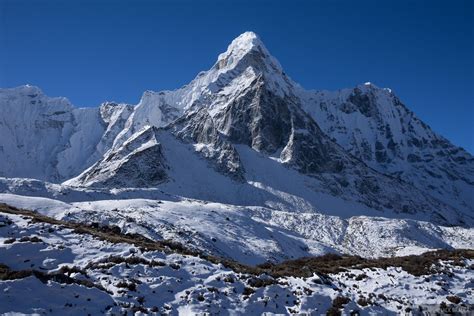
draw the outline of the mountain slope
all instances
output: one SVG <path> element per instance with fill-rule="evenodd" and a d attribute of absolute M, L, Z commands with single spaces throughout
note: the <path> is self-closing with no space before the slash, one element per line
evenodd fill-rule
<path fill-rule="evenodd" d="M 29 85 L 10 89 L 0 89 L 0 162 L 0 175 L 8 177 L 24 177 L 56 182 L 60 182 L 77 175 L 99 159 L 111 146 L 119 130 L 123 129 L 123 120 L 129 116 L 132 109 L 130 105 L 110 103 L 105 103 L 98 108 L 74 108 L 66 98 L 51 98 L 45 95 L 39 88 Z"/>
<path fill-rule="evenodd" d="M 201 203 L 218 203 L 235 210 L 263 208 L 263 213 L 246 215 L 271 221 L 277 226 L 309 239 L 308 250 L 333 249 L 344 252 L 356 251 L 359 243 L 364 245 L 359 254 L 394 254 L 403 243 L 423 248 L 451 247 L 450 235 L 440 233 L 440 226 L 459 225 L 470 231 L 474 221 L 469 201 L 472 156 L 443 142 L 417 119 L 389 92 L 368 85 L 335 93 L 306 91 L 290 79 L 254 33 L 248 32 L 236 38 L 208 71 L 202 72 L 187 85 L 174 91 L 145 92 L 137 106 L 107 102 L 94 109 L 76 109 L 64 99 L 49 99 L 32 86 L 1 90 L 0 106 L 6 114 L 1 126 L 8 137 L 0 137 L 5 162 L 0 167 L 3 177 L 0 182 L 0 191 L 17 195 L 39 196 L 70 203 L 93 202 L 97 200 L 147 199 L 173 201 L 197 200 Z M 429 145 L 415 146 L 420 143 L 439 143 L 450 153 L 444 161 Z M 438 171 L 451 174 L 436 182 L 425 176 Z M 414 156 L 430 154 L 437 157 L 419 162 Z M 383 218 L 383 224 L 390 228 L 371 231 L 379 226 L 375 218 Z M 42 104 L 32 103 L 30 98 L 42 99 Z M 257 241 L 268 235 L 259 233 L 254 237 Z M 431 181 L 439 193 L 430 192 Z M 415 237 L 410 234 L 424 236 L 422 243 Z M 301 218 L 307 218 L 310 224 L 301 224 Z M 418 163 L 402 164 L 400 159 Z M 387 234 L 395 239 L 385 243 Z M 362 237 L 364 232 L 371 233 L 370 238 Z M 21 111 L 34 113 L 24 117 Z M 32 98 L 30 91 L 39 92 Z M 421 148 L 412 152 L 406 148 Z M 322 230 L 322 235 L 310 230 Z M 31 177 L 42 181 L 22 179 Z M 336 225 L 326 230 L 325 225 Z M 322 249 L 317 245 L 324 240 Z M 298 251 L 295 256 L 305 255 Z"/>
<path fill-rule="evenodd" d="M 249 315 L 266 313 L 285 314 L 319 314 L 329 312 L 395 314 L 402 309 L 411 310 L 421 305 L 431 304 L 429 311 L 442 312 L 442 306 L 448 304 L 451 310 L 462 310 L 462 306 L 453 303 L 473 304 L 468 282 L 473 276 L 471 251 L 438 252 L 395 260 L 363 260 L 353 257 L 330 256 L 289 262 L 280 265 L 257 268 L 223 260 L 218 257 L 200 256 L 187 252 L 185 248 L 165 242 L 154 242 L 140 236 L 123 234 L 118 227 L 72 224 L 0 205 L 0 255 L 3 259 L 0 269 L 0 288 L 2 295 L 0 313 L 61 315 L 147 313 L 178 314 L 222 314 Z M 303 263 L 307 269 L 298 269 Z"/>
<path fill-rule="evenodd" d="M 99 122 L 98 109 L 75 109 L 66 98 L 50 98 L 44 95 L 38 88 L 30 86 L 25 86 L 17 88 L 0 90 L 0 159 L 0 176 L 15 176 L 57 181 L 69 177 L 84 166 L 84 162 L 92 153 L 94 148 L 88 145 L 99 139 L 103 129 Z M 71 161 L 65 161 L 72 157 Z"/>
<path fill-rule="evenodd" d="M 474 210 L 474 158 L 463 149 L 455 146 L 434 132 L 400 101 L 398 97 L 389 89 L 381 89 L 370 83 L 366 83 L 353 89 L 345 89 L 334 92 L 324 91 L 305 92 L 302 96 L 304 106 L 325 132 L 349 152 L 377 170 L 408 182 L 426 193 L 468 214 L 472 214 Z"/>
<path fill-rule="evenodd" d="M 66 185 L 102 186 L 115 187 L 141 187 L 156 186 L 167 179 L 166 170 L 167 168 L 165 158 L 163 157 L 161 145 L 158 141 L 156 135 L 156 128 L 148 126 L 130 137 L 119 149 L 111 149 L 105 153 L 104 158 L 99 161 L 75 178 L 65 182 Z"/>

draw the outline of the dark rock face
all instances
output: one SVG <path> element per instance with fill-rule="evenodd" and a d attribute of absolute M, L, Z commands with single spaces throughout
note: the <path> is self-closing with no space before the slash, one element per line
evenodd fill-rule
<path fill-rule="evenodd" d="M 344 162 L 343 157 L 337 157 L 337 151 L 327 143 L 316 137 L 311 137 L 304 131 L 296 129 L 292 131 L 288 144 L 283 150 L 281 154 L 281 158 L 284 162 L 295 166 L 298 171 L 307 174 L 316 174 L 326 172 L 340 173 L 344 168 Z"/>
<path fill-rule="evenodd" d="M 443 220 L 436 214 L 437 210 L 454 215 L 444 222 L 455 223 L 460 217 L 455 213 L 460 208 L 469 217 L 473 210 L 474 158 L 467 152 L 434 133 L 396 98 L 390 90 L 377 88 L 369 83 L 332 93 L 305 91 L 292 82 L 284 73 L 277 61 L 271 57 L 260 41 L 253 36 L 250 42 L 232 44 L 209 71 L 201 73 L 189 84 L 178 90 L 162 92 L 145 92 L 138 106 L 107 103 L 92 112 L 73 109 L 69 103 L 49 100 L 50 105 L 42 110 L 41 101 L 34 89 L 28 88 L 20 103 L 28 111 L 41 109 L 38 113 L 31 113 L 32 120 L 20 126 L 23 130 L 35 126 L 30 135 L 16 145 L 35 149 L 31 153 L 13 148 L 14 152 L 27 153 L 16 157 L 32 156 L 27 161 L 41 160 L 36 151 L 42 151 L 46 162 L 32 171 L 50 168 L 51 172 L 43 173 L 51 179 L 82 174 L 74 179 L 76 184 L 91 186 L 128 187 L 154 186 L 168 180 L 167 171 L 172 161 L 167 162 L 157 135 L 174 137 L 189 145 L 218 172 L 242 183 L 246 182 L 245 169 L 236 149 L 237 144 L 247 146 L 272 160 L 272 167 L 280 163 L 301 173 L 311 190 L 328 192 L 345 200 L 358 201 L 376 210 L 412 213 L 426 213 Z M 68 161 L 86 148 L 79 168 L 56 175 L 57 170 L 68 171 Z M 0 129 L 8 140 L 13 137 L 9 120 L 0 116 Z M 40 140 L 54 140 L 46 147 L 26 142 L 37 133 L 44 133 Z M 82 133 L 90 128 L 91 117 L 96 124 L 94 133 Z M 0 170 L 0 174 L 14 168 L 15 162 Z M 68 151 L 72 140 L 76 140 L 75 151 Z M 79 135 L 72 133 L 82 121 Z M 0 154 L 9 150 L 2 142 Z M 282 172 L 280 165 L 271 171 Z M 59 165 L 57 157 L 64 158 Z M 8 110 L 2 115 L 7 118 Z"/>
<path fill-rule="evenodd" d="M 208 110 L 204 107 L 199 109 L 193 109 L 184 114 L 183 116 L 168 127 L 176 137 L 187 143 L 199 144 L 197 151 L 205 158 L 209 161 L 216 171 L 229 176 L 233 179 L 241 182 L 245 180 L 245 171 L 238 154 L 232 144 L 225 140 L 216 127 L 213 119 L 209 114 Z"/>
<path fill-rule="evenodd" d="M 213 144 L 222 140 L 218 131 L 215 126 L 212 118 L 206 108 L 201 108 L 199 109 L 194 109 L 189 111 L 182 117 L 175 122 L 169 127 L 178 138 L 188 142 L 208 144 Z"/>
<path fill-rule="evenodd" d="M 375 157 L 377 162 L 380 163 L 384 163 L 388 161 L 388 156 L 384 146 L 381 142 L 377 141 L 376 140 L 375 147 L 376 151 L 375 152 Z"/>
<path fill-rule="evenodd" d="M 165 161 L 160 143 L 138 152 L 133 155 L 132 159 L 127 160 L 117 169 L 116 173 L 101 183 L 105 186 L 112 187 L 123 187 L 130 186 L 130 181 L 133 181 L 135 187 L 148 187 L 151 185 L 156 185 L 165 181 L 167 178 Z"/>
<path fill-rule="evenodd" d="M 411 111 L 388 89 L 382 89 L 368 83 L 349 90 L 343 90 L 330 94 L 319 92 L 315 93 L 306 108 L 323 128 L 325 132 L 348 152 L 381 173 L 395 177 L 420 190 L 423 195 L 429 195 L 470 216 L 474 213 L 474 157 L 463 149 L 456 146 L 434 132 Z"/>
<path fill-rule="evenodd" d="M 280 97 L 266 88 L 264 78 L 260 77 L 241 95 L 230 103 L 227 107 L 214 116 L 220 130 L 232 142 L 246 145 L 258 151 L 271 156 L 281 150 L 280 157 L 283 162 L 294 167 L 301 172 L 307 174 L 325 172 L 340 172 L 343 167 L 342 158 L 336 157 L 337 153 L 330 141 L 326 140 L 316 123 L 299 107 L 298 100 L 291 96 Z"/>
<path fill-rule="evenodd" d="M 272 154 L 284 146 L 287 142 L 292 129 L 291 114 L 287 104 L 284 100 L 273 95 L 265 89 L 263 78 L 259 78 L 252 84 L 250 89 L 246 90 L 243 94 L 234 100 L 223 110 L 216 114 L 215 118 L 218 123 L 218 128 L 233 142 L 247 145 L 258 151 L 268 154 Z"/>
<path fill-rule="evenodd" d="M 303 174 L 319 179 L 324 184 L 318 189 L 346 199 L 355 200 L 375 209 L 382 210 L 388 209 L 403 213 L 431 213 L 434 221 L 446 221 L 436 213 L 437 209 L 450 209 L 450 207 L 428 196 L 399 179 L 382 174 L 370 168 L 360 160 L 350 155 L 323 133 L 313 118 L 303 111 L 299 99 L 292 95 L 279 96 L 267 87 L 265 77 L 260 75 L 249 87 L 214 114 L 213 121 L 219 130 L 229 142 L 246 145 L 268 156 L 279 156 L 281 162 Z M 373 153 L 370 144 L 360 147 L 363 155 L 367 157 L 374 155 L 374 160 L 378 163 L 388 163 L 390 159 L 389 152 L 397 151 L 397 145 L 389 141 L 386 146 L 381 142 L 376 143 Z M 358 108 L 363 108 L 371 115 L 377 115 L 375 110 L 368 110 L 374 106 L 368 98 L 362 98 L 356 102 L 370 102 L 358 104 Z M 391 132 L 384 123 L 383 128 L 384 135 L 391 137 Z M 203 125 L 215 126 L 205 122 L 212 120 L 207 117 L 199 119 Z M 211 135 L 217 133 L 212 129 Z M 207 130 L 200 127 L 201 132 Z"/>
<path fill-rule="evenodd" d="M 352 94 L 349 96 L 348 101 L 349 101 L 354 105 L 355 105 L 359 112 L 368 117 L 371 117 L 376 115 L 376 111 L 377 107 L 373 104 L 375 103 L 375 99 L 373 95 L 369 94 L 365 94 L 360 90 L 361 89 L 355 88 Z"/>
<path fill-rule="evenodd" d="M 344 169 L 346 161 L 346 157 L 333 142 L 326 137 L 314 121 L 295 104 L 292 113 L 292 130 L 288 141 L 281 154 L 282 161 L 295 166 L 300 172 L 308 174 L 316 174 L 328 172 L 338 174 Z"/>
<path fill-rule="evenodd" d="M 163 116 L 163 120 L 166 121 L 170 122 L 178 118 L 180 113 L 179 112 L 176 108 L 173 107 L 168 104 L 164 103 L 163 103 L 159 105 L 160 110 Z"/>
<path fill-rule="evenodd" d="M 156 138 L 157 129 L 153 127 L 149 127 L 144 130 L 134 135 L 118 149 L 110 150 L 105 154 L 103 158 L 76 178 L 75 182 L 85 185 L 100 187 L 147 187 L 164 182 L 167 178 L 166 170 L 168 169 L 161 145 Z"/>

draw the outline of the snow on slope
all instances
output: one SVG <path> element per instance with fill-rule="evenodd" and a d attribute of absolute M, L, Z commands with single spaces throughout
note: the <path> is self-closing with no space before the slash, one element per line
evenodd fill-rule
<path fill-rule="evenodd" d="M 329 252 L 355 254 L 365 257 L 389 256 L 424 252 L 428 249 L 450 248 L 474 248 L 474 230 L 456 227 L 444 227 L 421 221 L 375 217 L 355 216 L 346 219 L 312 212 L 304 213 L 285 212 L 263 207 L 238 207 L 233 205 L 194 200 L 173 201 L 140 199 L 87 201 L 66 203 L 51 199 L 5 194 L 0 194 L 0 201 L 18 207 L 35 210 L 49 216 L 70 221 L 118 226 L 124 232 L 137 233 L 156 240 L 171 239 L 212 254 L 234 259 L 240 262 L 251 264 L 262 263 L 268 261 L 277 262 L 289 259 L 324 254 Z"/>
<path fill-rule="evenodd" d="M 168 99 L 167 92 L 157 94 L 158 98 L 155 103 L 150 100 L 140 104 L 129 117 L 123 130 L 114 141 L 114 151 L 118 151 L 124 145 L 129 134 L 145 124 L 161 127 L 169 123 L 165 129 L 171 130 L 175 136 L 186 142 L 195 144 L 195 150 L 209 160 L 216 170 L 243 183 L 247 176 L 245 172 L 246 166 L 233 147 L 237 144 L 247 145 L 256 151 L 274 157 L 276 161 L 317 179 L 308 181 L 314 191 L 325 191 L 341 199 L 363 204 L 377 210 L 382 214 L 403 213 L 443 224 L 468 225 L 472 222 L 472 214 L 461 214 L 455 209 L 419 191 L 396 179 L 379 174 L 345 152 L 328 138 L 301 108 L 301 100 L 295 95 L 302 91 L 282 72 L 280 67 L 255 34 L 246 33 L 231 43 L 226 53 L 220 55 L 217 63 L 207 72 L 202 73 L 189 85 L 170 93 L 182 96 Z M 199 186 L 202 195 L 195 194 L 193 183 L 186 183 L 187 175 L 182 173 L 175 177 L 170 175 L 169 179 L 182 190 L 173 190 L 173 194 L 205 200 L 212 196 L 211 201 L 230 201 L 226 194 L 220 196 L 215 192 L 221 192 L 220 182 L 207 181 L 205 186 Z M 191 163 L 177 168 L 169 167 L 175 171 L 182 167 L 196 178 L 208 178 L 207 169 Z M 164 107 L 185 111 L 180 118 L 170 123 L 157 113 Z M 164 156 L 170 164 L 181 164 L 179 156 L 165 157 L 175 149 L 165 147 L 183 147 L 179 144 L 163 145 Z M 192 99 L 187 105 L 165 103 L 179 98 Z M 67 184 L 90 185 L 82 176 Z M 247 200 L 236 204 L 253 204 L 254 194 L 249 194 Z M 305 203 L 321 210 L 321 202 L 310 201 Z M 276 189 L 271 179 L 262 186 Z M 233 187 L 239 186 L 229 182 L 231 195 L 235 195 Z M 201 91 L 201 98 L 195 99 L 196 91 Z M 169 186 L 165 183 L 159 186 L 166 191 Z M 248 78 L 248 85 L 242 85 L 243 78 Z M 345 208 L 337 211 L 342 213 L 347 212 Z M 189 152 L 181 157 L 194 155 Z M 108 161 L 111 157 L 105 157 L 102 161 Z M 138 117 L 142 117 L 137 122 L 133 120 Z M 106 164 L 97 166 L 104 169 Z M 155 157 L 158 164 L 161 158 Z M 246 164 L 253 164 L 250 159 Z M 267 160 L 270 165 L 274 162 Z"/>
<path fill-rule="evenodd" d="M 0 213 L 0 256 L 3 260 L 0 272 L 7 279 L 0 281 L 0 290 L 2 294 L 0 313 L 67 315 L 136 313 L 189 314 L 208 313 L 213 314 L 254 315 L 265 313 L 284 314 L 304 313 L 324 314 L 334 303 L 336 297 L 347 297 L 348 301 L 339 305 L 345 315 L 357 310 L 362 315 L 386 315 L 417 308 L 421 305 L 426 309 L 438 310 L 442 302 L 456 309 L 461 308 L 451 304 L 447 297 L 456 297 L 464 304 L 473 304 L 472 288 L 473 270 L 468 268 L 474 261 L 466 260 L 463 267 L 442 261 L 443 272 L 431 275 L 414 276 L 397 267 L 361 269 L 355 269 L 327 276 L 314 275 L 310 277 L 273 277 L 266 275 L 254 276 L 233 271 L 200 258 L 158 251 L 146 251 L 127 243 L 112 243 L 84 234 L 79 234 L 57 225 L 31 221 L 28 217 L 10 214 Z M 35 274 L 27 276 L 24 272 L 10 275 L 6 271 L 24 271 L 30 269 L 36 270 Z"/>
<path fill-rule="evenodd" d="M 388 257 L 422 253 L 432 249 L 474 248 L 473 156 L 436 134 L 403 105 L 391 91 L 368 84 L 335 92 L 305 91 L 290 79 L 254 33 L 247 32 L 235 39 L 210 70 L 201 73 L 189 84 L 175 91 L 145 92 L 137 106 L 107 102 L 97 108 L 76 109 L 65 98 L 48 98 L 36 87 L 27 86 L 11 89 L 0 89 L 0 202 L 36 211 L 58 219 L 89 224 L 118 226 L 123 233 L 137 233 L 154 240 L 169 239 L 201 251 L 251 265 L 330 253 L 354 254 L 364 257 Z M 345 314 L 357 310 L 362 313 L 395 314 L 426 303 L 436 310 L 440 303 L 456 296 L 464 303 L 472 304 L 472 269 L 446 263 L 444 274 L 416 277 L 398 268 L 353 270 L 331 275 L 332 285 L 316 275 L 310 278 L 284 277 L 263 288 L 251 286 L 249 277 L 199 258 L 158 252 L 146 252 L 128 244 L 112 244 L 48 224 L 31 222 L 21 216 L 0 214 L 0 262 L 15 270 L 36 269 L 41 272 L 60 273 L 63 266 L 78 267 L 70 276 L 92 286 L 86 287 L 63 276 L 47 281 L 40 275 L 1 281 L 2 300 L 0 313 L 96 314 L 147 311 L 173 314 L 226 313 L 240 315 L 271 313 L 325 313 L 339 294 L 352 300 L 344 308 Z M 136 263 L 113 263 L 110 255 Z M 372 304 L 355 303 L 365 296 Z M 148 260 L 157 260 L 161 263 L 151 267 Z"/>
<path fill-rule="evenodd" d="M 129 115 L 129 106 L 110 103 L 104 103 L 100 108 L 74 108 L 66 98 L 49 98 L 37 87 L 27 85 L 10 89 L 0 89 L 0 176 L 33 178 L 55 182 L 60 182 L 77 175 L 101 157 L 110 146 L 113 141 L 117 128 L 122 129 L 120 121 Z"/>
<path fill-rule="evenodd" d="M 468 214 L 474 214 L 474 157 L 463 149 L 455 146 L 434 132 L 400 101 L 398 97 L 389 89 L 382 89 L 369 82 L 354 88 L 335 91 L 308 91 L 300 94 L 305 108 L 325 132 L 348 151 L 378 171 L 398 177 L 440 200 Z"/>
<path fill-rule="evenodd" d="M 125 187 L 144 187 L 155 186 L 166 180 L 166 162 L 162 154 L 162 148 L 157 139 L 155 127 L 148 126 L 133 135 L 120 147 L 115 149 L 111 149 L 104 154 L 104 158 L 99 161 L 78 176 L 65 182 L 66 185 L 72 185 L 76 183 L 80 183 L 86 186 Z"/>
<path fill-rule="evenodd" d="M 241 91 L 249 86 L 260 73 L 264 72 L 268 74 L 268 84 L 280 95 L 288 92 L 288 86 L 294 84 L 284 74 L 277 60 L 271 56 L 254 32 L 246 32 L 234 40 L 229 46 L 226 52 L 220 54 L 217 61 L 209 71 L 201 72 L 193 81 L 181 88 L 173 91 L 164 91 L 158 92 L 146 91 L 143 95 L 133 114 L 129 118 L 124 129 L 117 139 L 117 143 L 120 143 L 147 124 L 162 128 L 181 115 L 187 110 L 194 106 L 209 106 L 211 113 L 217 107 L 232 99 Z"/>
<path fill-rule="evenodd" d="M 180 203 L 187 200 L 197 200 L 201 203 L 214 202 L 245 214 L 255 228 L 270 220 L 280 231 L 281 245 L 267 240 L 269 258 L 280 260 L 287 250 L 283 243 L 294 244 L 304 240 L 310 251 L 356 251 L 362 255 L 390 255 L 427 248 L 472 246 L 469 240 L 474 220 L 466 199 L 470 187 L 457 186 L 460 181 L 469 182 L 471 157 L 466 153 L 454 154 L 440 164 L 421 164 L 414 167 L 445 168 L 446 163 L 455 170 L 456 179 L 442 177 L 439 194 L 430 192 L 426 187 L 431 178 L 401 178 L 414 184 L 420 191 L 394 176 L 391 163 L 397 161 L 388 151 L 375 150 L 371 159 L 366 159 L 348 147 L 345 138 L 348 134 L 376 145 L 382 130 L 376 121 L 388 122 L 390 130 L 401 129 L 394 115 L 402 106 L 395 102 L 395 98 L 368 85 L 359 88 L 360 92 L 346 91 L 319 98 L 316 92 L 306 92 L 285 75 L 281 67 L 254 33 L 247 32 L 235 39 L 210 70 L 201 73 L 189 84 L 175 91 L 145 92 L 138 106 L 106 102 L 96 109 L 75 109 L 64 99 L 52 99 L 45 96 L 37 88 L 28 86 L 0 91 L 1 128 L 0 141 L 0 174 L 9 177 L 17 176 L 25 178 L 0 178 L 0 192 L 43 197 L 73 204 L 83 202 L 94 204 L 97 200 L 146 199 Z M 337 115 L 340 107 L 349 115 L 341 126 L 331 124 L 330 118 Z M 142 174 L 134 174 L 133 170 L 157 171 L 159 181 L 153 181 Z M 452 230 L 438 225 L 465 225 L 457 239 Z M 231 239 L 226 239 L 224 246 L 213 250 L 231 255 Z M 255 250 L 259 247 L 239 245 L 258 260 L 263 259 Z M 426 130 L 413 127 L 411 133 L 423 140 Z M 247 234 L 265 240 L 269 235 L 259 230 Z M 87 214 L 101 219 L 101 209 L 92 207 Z M 26 179 L 31 177 L 58 183 L 75 176 L 63 185 Z M 143 130 L 154 130 L 152 137 L 140 137 Z M 322 101 L 335 99 L 333 107 L 324 107 Z M 379 174 L 351 155 L 365 161 L 371 167 L 389 175 Z M 363 121 L 360 138 L 357 125 L 352 120 Z M 212 236 L 205 237 L 207 247 L 213 247 Z M 306 255 L 305 251 L 295 250 L 294 256 Z M 389 148 L 391 143 L 388 137 L 382 146 Z M 400 133 L 391 132 L 400 144 L 405 140 L 396 138 Z M 108 220 L 114 215 L 104 211 Z M 308 218 L 308 224 L 301 222 L 300 218 Z M 352 128 L 351 133 L 345 133 L 345 127 Z M 337 102 L 348 99 L 339 107 Z M 464 169 L 467 177 L 460 178 Z M 333 137 L 342 148 L 327 136 Z"/>
<path fill-rule="evenodd" d="M 98 109 L 74 109 L 66 98 L 48 98 L 38 88 L 30 86 L 23 86 L 15 89 L 0 89 L 0 162 L 0 175 L 7 176 L 32 177 L 40 179 L 57 180 L 66 178 L 83 167 L 83 160 L 87 159 L 94 150 L 87 144 L 100 137 L 102 127 L 98 123 Z M 74 138 L 73 143 L 69 144 L 70 138 Z M 71 161 L 65 161 L 71 157 Z"/>

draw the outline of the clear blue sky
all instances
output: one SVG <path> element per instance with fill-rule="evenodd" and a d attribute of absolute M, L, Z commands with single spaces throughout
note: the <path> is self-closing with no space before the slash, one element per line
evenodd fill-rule
<path fill-rule="evenodd" d="M 0 87 L 11 87 L 28 83 L 41 87 L 50 96 L 67 96 L 76 106 L 95 106 L 107 99 L 136 104 L 144 90 L 175 89 L 189 82 L 199 71 L 208 69 L 233 38 L 250 29 L 259 34 L 269 50 L 281 63 L 287 73 L 304 87 L 318 89 L 339 89 L 370 81 L 380 86 L 392 88 L 410 108 L 436 131 L 474 153 L 474 10 L 472 1 L 261 1 L 89 1 L 85 0 L 49 1 L 0 0 Z"/>

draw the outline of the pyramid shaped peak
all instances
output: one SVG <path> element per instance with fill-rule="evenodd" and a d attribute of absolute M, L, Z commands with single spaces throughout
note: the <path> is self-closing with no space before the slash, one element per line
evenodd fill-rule
<path fill-rule="evenodd" d="M 270 58 L 270 54 L 256 33 L 250 31 L 243 33 L 233 40 L 225 52 L 219 55 L 218 59 L 219 61 L 224 60 L 231 62 L 229 63 L 235 62 L 243 58 L 250 53 L 257 51 L 265 57 Z"/>
<path fill-rule="evenodd" d="M 258 35 L 252 31 L 248 31 L 243 33 L 233 40 L 230 46 L 238 46 L 242 47 L 243 46 L 258 46 L 263 44 Z"/>

